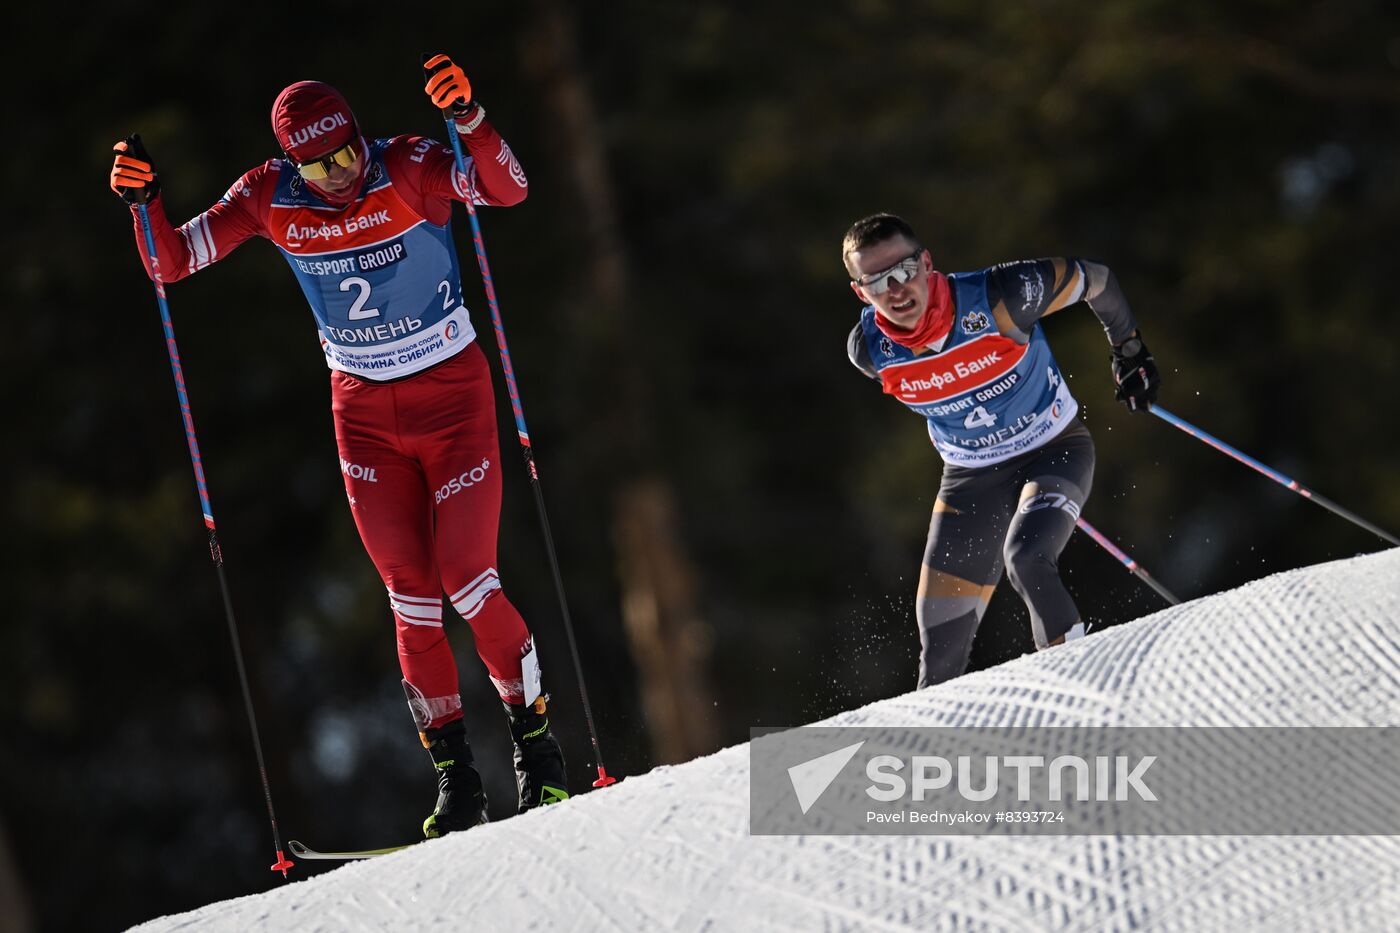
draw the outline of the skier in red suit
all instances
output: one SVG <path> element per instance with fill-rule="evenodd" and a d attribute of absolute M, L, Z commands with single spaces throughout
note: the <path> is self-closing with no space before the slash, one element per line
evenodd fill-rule
<path fill-rule="evenodd" d="M 137 244 L 149 273 L 171 283 L 213 264 L 254 235 L 273 241 L 291 266 L 316 318 L 318 337 L 331 373 L 332 413 L 346 493 L 361 538 L 385 585 L 396 625 L 398 654 L 411 711 L 438 773 L 439 799 L 423 830 L 429 838 L 485 821 L 485 797 L 465 734 L 456 663 L 444 630 L 443 596 L 472 629 L 477 649 L 508 713 L 515 746 L 519 811 L 568 798 L 562 752 L 548 725 L 537 653 L 527 626 L 502 589 L 495 558 L 502 485 L 493 393 L 488 366 L 467 313 L 450 225 L 452 201 L 508 207 L 525 199 L 528 184 L 519 163 L 476 101 L 462 69 L 441 55 L 431 60 L 427 94 L 452 119 L 469 156 L 462 174 L 448 145 L 423 137 L 366 138 L 342 94 L 324 83 L 303 80 L 282 90 L 272 108 L 272 127 L 282 153 L 241 176 L 215 205 L 176 229 L 167 218 L 154 165 L 136 135 L 116 144 L 111 187 L 133 207 L 146 204 L 158 255 L 148 256 L 139 217 L 134 217 Z"/>

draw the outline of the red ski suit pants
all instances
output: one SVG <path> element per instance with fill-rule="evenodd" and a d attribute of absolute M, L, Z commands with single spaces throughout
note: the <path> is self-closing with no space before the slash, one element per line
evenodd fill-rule
<path fill-rule="evenodd" d="M 398 654 L 406 688 L 420 730 L 439 727 L 462 716 L 457 667 L 444 630 L 444 592 L 453 609 L 472 626 L 477 651 L 503 700 L 519 704 L 525 700 L 526 678 L 538 678 L 531 636 L 521 616 L 503 593 L 496 567 L 497 536 L 502 489 L 494 400 L 489 369 L 479 345 L 474 341 L 452 358 L 428 370 L 399 381 L 376 384 L 335 370 L 331 377 L 334 426 L 347 495 L 362 540 L 386 587 L 396 625 Z"/>

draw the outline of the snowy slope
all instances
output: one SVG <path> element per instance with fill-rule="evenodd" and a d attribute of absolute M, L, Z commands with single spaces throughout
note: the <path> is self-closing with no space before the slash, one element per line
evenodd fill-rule
<path fill-rule="evenodd" d="M 748 755 L 744 745 L 681 766 L 659 769 L 599 793 L 277 889 L 150 922 L 141 930 L 457 930 L 461 929 L 636 930 L 992 929 L 1381 930 L 1400 925 L 1400 838 L 1390 837 L 751 837 L 748 833 Z M 1400 723 L 1400 549 L 1268 577 L 1231 592 L 1197 600 L 1057 649 L 833 717 L 823 725 L 1386 725 Z"/>

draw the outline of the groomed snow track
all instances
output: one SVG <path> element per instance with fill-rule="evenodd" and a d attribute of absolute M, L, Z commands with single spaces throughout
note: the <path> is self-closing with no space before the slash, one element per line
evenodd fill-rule
<path fill-rule="evenodd" d="M 910 836 L 753 837 L 748 834 L 748 753 L 744 745 L 681 766 L 657 769 L 603 792 L 272 890 L 150 922 L 141 930 L 539 930 L 553 932 L 603 930 L 1383 930 L 1400 925 L 1400 840 L 1395 837 L 1086 836 L 1015 838 Z M 836 716 L 821 725 L 1014 725 L 1375 726 L 1400 724 L 1400 549 L 1280 574 L 1138 620 L 1057 649 Z"/>

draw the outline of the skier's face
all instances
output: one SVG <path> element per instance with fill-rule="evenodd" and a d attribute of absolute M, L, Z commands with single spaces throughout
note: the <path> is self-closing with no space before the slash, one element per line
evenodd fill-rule
<path fill-rule="evenodd" d="M 871 244 L 848 253 L 853 277 L 852 288 L 861 299 L 872 305 L 879 314 L 901 329 L 912 329 L 923 315 L 929 300 L 929 275 L 933 272 L 930 254 L 900 234 L 889 239 Z M 918 271 L 908 278 L 898 267 L 907 262 Z M 878 291 L 870 286 L 881 283 L 888 287 Z"/>
<path fill-rule="evenodd" d="M 359 181 L 363 170 L 364 160 L 362 156 L 360 140 L 356 139 L 350 145 L 345 147 L 354 157 L 348 166 L 341 164 L 345 159 L 334 159 L 330 154 L 318 160 L 312 160 L 319 168 L 313 175 L 303 172 L 309 182 L 319 189 L 334 195 L 344 193 Z"/>

